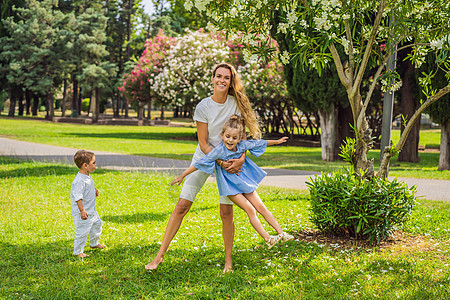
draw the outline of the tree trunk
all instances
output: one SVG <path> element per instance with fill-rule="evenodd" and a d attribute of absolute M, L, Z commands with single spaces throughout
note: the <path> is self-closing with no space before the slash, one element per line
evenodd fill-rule
<path fill-rule="evenodd" d="M 61 116 L 64 117 L 65 115 L 66 107 L 67 89 L 67 80 L 68 79 L 64 78 L 63 85 L 63 97 L 61 105 Z"/>
<path fill-rule="evenodd" d="M 33 116 L 37 116 L 38 114 L 39 104 L 40 100 L 40 96 L 37 94 L 33 94 L 33 98 L 32 113 Z"/>
<path fill-rule="evenodd" d="M 450 170 L 450 122 L 444 125 L 441 125 L 441 135 L 440 150 L 439 163 L 438 170 Z"/>
<path fill-rule="evenodd" d="M 10 102 L 9 110 L 8 115 L 10 117 L 14 117 L 15 113 L 15 108 L 16 104 L 17 94 L 14 87 L 13 87 L 11 91 Z"/>
<path fill-rule="evenodd" d="M 339 159 L 340 147 L 343 143 L 346 137 L 354 137 L 354 134 L 351 129 L 351 126 L 353 123 L 351 107 L 349 105 L 345 108 L 342 107 L 342 105 L 338 105 L 338 113 L 337 117 L 338 121 L 337 124 L 337 128 L 338 128 L 336 137 L 335 156 L 335 157 Z"/>
<path fill-rule="evenodd" d="M 74 72 L 72 75 L 73 88 L 72 107 L 71 117 L 75 118 L 79 116 L 78 110 L 79 112 L 78 101 L 78 81 L 75 76 L 76 76 Z"/>
<path fill-rule="evenodd" d="M 148 106 L 147 119 L 150 120 L 151 120 L 152 102 L 152 101 L 151 99 L 148 103 L 147 108 Z"/>
<path fill-rule="evenodd" d="M 371 129 L 369 128 L 365 112 L 362 111 L 363 106 L 361 96 L 359 93 L 348 98 L 351 106 L 352 106 L 352 111 L 353 119 L 357 120 L 355 125 L 356 135 L 356 143 L 355 148 L 354 161 L 353 165 L 357 176 L 362 176 L 365 178 L 370 178 L 374 176 L 374 166 L 373 168 L 374 159 L 368 160 L 367 155 L 369 151 L 373 146 L 373 141 L 371 133 Z"/>
<path fill-rule="evenodd" d="M 91 112 L 92 112 L 92 116 L 94 114 L 95 104 L 94 93 L 94 92 L 92 89 L 89 94 L 89 102 L 87 111 L 87 115 L 88 117 Z M 91 104 L 93 104 L 94 102 L 94 105 Z"/>
<path fill-rule="evenodd" d="M 95 103 L 93 117 L 94 115 L 94 123 L 97 123 L 99 119 L 100 109 L 100 88 L 96 87 L 95 90 Z"/>
<path fill-rule="evenodd" d="M 322 160 L 327 161 L 334 161 L 336 158 L 335 153 L 336 155 L 336 151 L 337 123 L 337 116 L 338 110 L 333 103 L 332 110 L 329 112 L 319 110 L 319 114 L 321 131 L 321 142 L 322 156 Z"/>
<path fill-rule="evenodd" d="M 117 93 L 116 100 L 116 107 L 113 109 L 114 113 L 114 118 L 118 118 L 119 117 L 120 109 L 120 93 Z"/>
<path fill-rule="evenodd" d="M 145 110 L 144 112 L 145 107 L 144 109 L 144 103 L 140 101 L 139 101 L 137 105 L 138 105 L 138 120 L 143 120 L 144 118 Z"/>
<path fill-rule="evenodd" d="M 46 119 L 52 121 L 54 116 L 54 104 L 53 93 L 50 91 L 48 91 L 46 97 L 47 108 L 46 111 Z"/>
<path fill-rule="evenodd" d="M 414 91 L 417 90 L 415 80 L 414 67 L 410 60 L 403 61 L 402 57 L 408 53 L 403 53 L 403 55 L 399 55 L 399 60 L 402 60 L 400 67 L 403 83 L 400 92 L 401 95 L 400 100 L 400 106 L 401 112 L 405 119 L 409 120 L 417 109 L 418 108 L 418 104 L 416 100 Z M 418 163 L 420 160 L 418 152 L 420 125 L 420 118 L 414 125 L 408 136 L 404 145 L 398 157 L 398 161 Z M 403 122 L 401 124 L 401 133 L 403 133 L 405 126 Z"/>
<path fill-rule="evenodd" d="M 25 111 L 26 115 L 30 115 L 31 113 L 31 105 L 32 95 L 30 91 L 28 90 L 26 90 L 25 95 Z"/>
<path fill-rule="evenodd" d="M 81 85 L 78 92 L 77 106 L 78 108 L 78 114 L 81 115 L 81 111 L 82 95 L 82 90 Z"/>
<path fill-rule="evenodd" d="M 164 116 L 165 108 L 164 106 L 161 106 L 161 112 L 160 119 L 163 120 L 164 120 Z"/>
<path fill-rule="evenodd" d="M 18 116 L 23 116 L 24 112 L 24 94 L 22 90 L 20 89 L 18 92 Z"/>

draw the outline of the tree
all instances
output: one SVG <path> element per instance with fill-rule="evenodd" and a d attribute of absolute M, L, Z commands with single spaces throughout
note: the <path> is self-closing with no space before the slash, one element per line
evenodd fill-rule
<path fill-rule="evenodd" d="M 46 95 L 47 119 L 51 120 L 54 115 L 54 107 L 53 94 L 55 89 L 61 81 L 62 68 L 61 61 L 64 56 L 64 35 L 63 31 L 65 20 L 65 16 L 60 12 L 53 9 L 58 2 L 54 0 L 45 0 L 41 2 L 34 0 L 26 0 L 26 8 L 16 8 L 22 20 L 16 23 L 12 17 L 7 19 L 4 23 L 10 35 L 1 41 L 7 46 L 3 46 L 6 51 L 2 55 L 8 57 L 9 63 L 9 72 L 7 76 L 8 80 L 12 86 L 17 87 L 12 90 L 12 95 L 19 93 L 23 94 L 23 89 L 28 89 L 38 94 L 42 94 Z M 23 98 L 19 94 L 18 98 Z"/>
<path fill-rule="evenodd" d="M 450 94 L 443 96 L 441 100 L 431 105 L 428 110 L 433 121 L 441 125 L 440 155 L 439 157 L 438 170 L 450 170 Z M 435 63 L 436 57 L 433 55 L 428 55 L 427 58 L 426 63 L 422 66 L 421 71 L 428 73 L 431 71 L 434 79 L 432 83 L 432 88 L 438 90 L 448 84 L 448 78 L 443 70 L 435 70 Z"/>
<path fill-rule="evenodd" d="M 144 106 L 148 104 L 149 117 L 153 100 L 157 97 L 151 88 L 150 81 L 162 71 L 162 66 L 165 59 L 170 48 L 174 43 L 174 39 L 166 36 L 161 30 L 158 35 L 153 38 L 146 41 L 146 47 L 141 57 L 132 70 L 132 71 L 123 75 L 122 86 L 118 88 L 129 102 L 138 106 L 138 117 L 141 121 L 144 116 Z"/>
<path fill-rule="evenodd" d="M 17 22 L 19 18 L 15 10 L 13 10 L 13 7 L 23 7 L 26 1 L 22 0 L 5 0 L 0 3 L 0 92 L 4 95 L 3 90 L 9 90 L 10 94 L 10 101 L 9 116 L 14 116 L 15 112 L 16 101 L 17 95 L 21 91 L 21 87 L 16 85 L 8 83 L 7 75 L 9 72 L 9 61 L 12 49 L 8 47 L 11 46 L 7 44 L 5 39 L 10 38 L 10 34 L 8 30 L 7 25 L 6 19 L 11 17 Z M 5 55 L 4 51 L 9 52 Z M 5 48 L 1 47 L 5 45 Z"/>
<path fill-rule="evenodd" d="M 356 138 L 356 145 L 352 160 L 357 176 L 374 177 L 373 160 L 368 160 L 367 155 L 373 144 L 371 132 L 366 117 L 366 111 L 377 83 L 381 80 L 385 91 L 398 89 L 401 85 L 398 73 L 394 70 L 383 71 L 392 52 L 412 48 L 412 55 L 408 57 L 414 64 L 423 61 L 424 54 L 428 51 L 438 52 L 437 64 L 444 67 L 449 71 L 449 61 L 450 3 L 441 1 L 413 0 L 394 2 L 383 0 L 370 1 L 364 0 L 345 2 L 334 0 L 303 0 L 299 1 L 257 0 L 224 1 L 197 0 L 185 2 L 188 8 L 195 7 L 213 20 L 215 26 L 232 31 L 239 31 L 243 33 L 242 42 L 247 45 L 250 52 L 265 56 L 272 55 L 274 50 L 267 41 L 270 29 L 270 21 L 274 11 L 281 11 L 287 18 L 277 25 L 277 30 L 287 33 L 298 44 L 293 54 L 286 51 L 281 54 L 281 60 L 286 63 L 292 60 L 315 69 L 320 73 L 326 66 L 328 62 L 333 62 L 341 82 L 345 88 L 352 112 Z M 429 73 L 419 80 L 425 89 L 426 99 L 407 123 L 398 144 L 382 150 L 382 157 L 378 173 L 381 178 L 385 178 L 390 158 L 401 150 L 412 127 L 425 109 L 444 95 L 450 92 L 450 84 L 439 90 L 427 89 L 432 80 Z M 365 72 L 374 66 L 378 66 L 373 81 L 365 98 L 362 97 L 361 88 Z M 339 54 L 338 47 L 346 51 L 343 59 Z M 387 51 L 382 51 L 380 45 L 385 43 Z M 394 51 L 395 44 L 404 45 Z M 406 44 L 410 40 L 416 42 Z M 389 24 L 391 17 L 393 22 Z"/>
<path fill-rule="evenodd" d="M 291 64 L 287 63 L 284 67 L 286 82 L 289 93 L 298 108 L 305 112 L 313 112 L 318 114 L 321 131 L 320 138 L 321 138 L 322 160 L 327 161 L 333 161 L 338 158 L 339 146 L 350 131 L 348 116 L 348 103 L 345 90 L 340 84 L 338 75 L 330 68 L 326 68 L 320 75 L 315 72 L 311 72 L 307 70 L 301 64 Z M 282 52 L 286 51 L 290 52 L 295 51 L 296 43 L 285 33 L 277 30 L 277 25 L 280 21 L 282 17 L 279 11 L 274 14 L 271 20 L 272 27 L 270 32 L 271 36 L 275 38 L 279 44 L 279 51 Z"/>
<path fill-rule="evenodd" d="M 226 60 L 229 55 L 229 49 L 226 45 L 224 39 L 218 39 L 217 36 L 207 33 L 201 30 L 192 32 L 188 30 L 186 35 L 176 38 L 176 45 L 170 48 L 164 61 L 162 71 L 153 78 L 150 78 L 150 85 L 156 96 L 156 104 L 164 107 L 170 104 L 183 108 L 186 111 L 192 112 L 193 108 L 198 102 L 211 93 L 212 89 L 211 79 L 212 77 L 213 66 L 218 63 Z"/>
<path fill-rule="evenodd" d="M 414 67 L 410 60 L 404 59 L 412 53 L 410 48 L 399 52 L 397 62 L 400 76 L 402 81 L 402 85 L 399 91 L 399 103 L 401 115 L 408 121 L 420 106 L 420 97 L 417 97 L 420 93 L 419 87 L 416 79 Z M 418 163 L 420 160 L 418 151 L 420 132 L 420 118 L 412 127 L 412 128 L 398 157 L 398 161 Z M 401 121 L 400 129 L 402 133 L 405 129 L 405 123 Z"/>
<path fill-rule="evenodd" d="M 100 108 L 100 88 L 106 87 L 110 74 L 115 74 L 116 70 L 116 65 L 105 60 L 105 59 L 108 54 L 105 43 L 106 39 L 105 29 L 107 20 L 103 13 L 92 8 L 88 8 L 84 13 L 80 14 L 77 18 L 77 23 L 81 23 L 87 25 L 83 29 L 83 33 L 81 37 L 81 41 L 77 44 L 84 47 L 82 52 L 81 69 L 81 74 L 79 74 L 78 79 L 88 91 L 94 91 L 95 96 L 90 102 L 93 108 L 94 114 L 94 122 L 97 122 L 99 118 Z"/>

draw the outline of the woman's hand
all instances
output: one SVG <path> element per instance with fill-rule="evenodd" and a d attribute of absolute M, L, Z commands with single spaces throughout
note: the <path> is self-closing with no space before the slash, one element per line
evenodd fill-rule
<path fill-rule="evenodd" d="M 240 175 L 237 173 L 242 172 L 242 165 L 244 164 L 245 160 L 245 155 L 244 157 L 236 159 L 231 159 L 227 161 L 224 161 L 222 165 L 225 170 L 230 173 L 233 174 Z"/>

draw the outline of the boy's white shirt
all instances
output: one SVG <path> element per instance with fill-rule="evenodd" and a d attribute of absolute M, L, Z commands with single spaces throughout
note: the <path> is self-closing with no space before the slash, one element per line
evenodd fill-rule
<path fill-rule="evenodd" d="M 72 184 L 70 195 L 71 201 L 71 207 L 72 215 L 80 215 L 80 211 L 76 202 L 82 198 L 82 203 L 84 208 L 89 216 L 93 215 L 96 211 L 95 204 L 95 200 L 96 196 L 94 182 L 91 176 L 83 174 L 79 172 L 76 176 Z"/>

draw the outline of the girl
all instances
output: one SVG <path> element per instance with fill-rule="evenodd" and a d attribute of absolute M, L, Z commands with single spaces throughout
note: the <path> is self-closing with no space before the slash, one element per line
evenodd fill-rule
<path fill-rule="evenodd" d="M 199 102 L 194 112 L 194 118 L 197 127 L 198 145 L 191 162 L 197 161 L 220 143 L 220 131 L 224 123 L 234 114 L 240 114 L 244 120 L 245 124 L 253 138 L 259 138 L 261 134 L 255 115 L 252 109 L 248 98 L 245 93 L 241 80 L 234 67 L 226 63 L 221 63 L 214 67 L 212 76 L 213 94 Z M 152 261 L 144 267 L 148 270 L 155 270 L 163 261 L 165 253 L 178 230 L 184 217 L 189 210 L 197 194 L 210 174 L 200 171 L 196 171 L 187 177 L 184 184 L 177 204 L 169 219 L 159 251 Z M 232 271 L 232 248 L 234 236 L 233 205 L 227 196 L 220 196 L 219 200 L 225 250 L 225 257 L 224 272 Z M 227 161 L 221 161 L 221 167 L 228 172 L 233 174 L 239 172 L 245 160 L 245 153 L 241 157 Z"/>
<path fill-rule="evenodd" d="M 220 136 L 223 142 L 211 151 L 204 157 L 197 161 L 187 169 L 177 178 L 170 185 L 180 184 L 187 175 L 198 170 L 211 174 L 215 171 L 220 196 L 228 196 L 228 198 L 246 212 L 252 225 L 255 229 L 264 239 L 269 249 L 281 240 L 285 241 L 292 240 L 294 237 L 283 231 L 272 214 L 265 206 L 256 192 L 259 182 L 265 177 L 266 173 L 247 157 L 242 167 L 243 171 L 238 175 L 225 172 L 220 166 L 222 162 L 218 165 L 214 162 L 219 159 L 223 161 L 239 157 L 248 149 L 252 155 L 258 156 L 265 152 L 266 146 L 281 144 L 285 142 L 289 138 L 285 137 L 278 140 L 243 140 L 244 124 L 242 118 L 237 115 L 233 115 L 224 125 L 221 131 Z M 263 228 L 256 214 L 255 208 L 264 218 L 277 232 L 278 236 L 270 236 Z"/>

